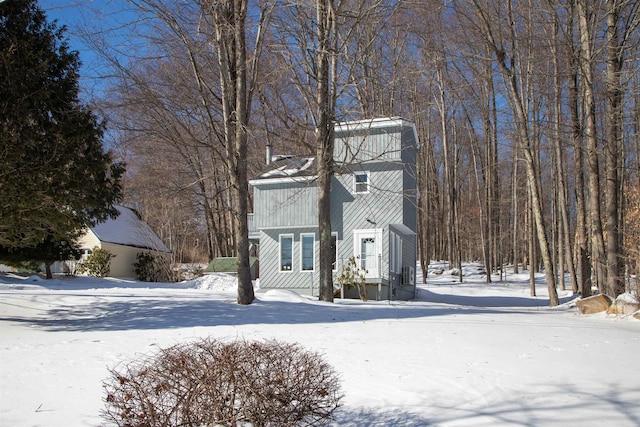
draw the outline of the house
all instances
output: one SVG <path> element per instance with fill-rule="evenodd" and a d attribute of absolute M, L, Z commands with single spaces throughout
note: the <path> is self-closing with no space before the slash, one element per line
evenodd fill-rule
<path fill-rule="evenodd" d="M 109 219 L 86 229 L 78 241 L 82 254 L 82 260 L 89 256 L 96 247 L 107 250 L 116 256 L 111 260 L 110 277 L 135 278 L 134 265 L 136 261 L 137 254 L 141 252 L 148 252 L 158 256 L 169 257 L 171 251 L 151 228 L 148 224 L 144 222 L 135 210 L 127 207 L 115 206 L 120 214 L 114 219 Z M 74 272 L 76 262 L 68 261 L 54 267 L 57 272 Z"/>
<path fill-rule="evenodd" d="M 399 118 L 370 119 L 336 124 L 334 157 L 336 164 L 336 173 L 332 181 L 331 200 L 331 218 L 334 255 L 334 273 L 337 274 L 350 257 L 354 256 L 359 266 L 365 271 L 369 299 L 397 299 L 406 300 L 415 297 L 417 199 L 416 159 L 418 140 L 414 124 Z M 317 165 L 314 156 L 274 158 L 267 148 L 267 168 L 250 182 L 254 197 L 254 212 L 249 218 L 250 238 L 259 244 L 261 291 L 272 289 L 286 289 L 309 295 L 319 295 L 319 241 L 317 211 Z M 336 289 L 336 295 L 357 297 L 356 289 Z"/>

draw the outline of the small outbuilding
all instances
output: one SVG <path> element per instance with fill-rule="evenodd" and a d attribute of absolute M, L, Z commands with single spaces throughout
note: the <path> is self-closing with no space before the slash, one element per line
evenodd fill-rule
<path fill-rule="evenodd" d="M 86 229 L 78 241 L 82 254 L 81 262 L 89 256 L 96 247 L 109 251 L 115 256 L 111 261 L 109 276 L 121 278 L 135 278 L 134 266 L 136 262 L 138 253 L 150 253 L 157 257 L 165 257 L 169 260 L 171 251 L 153 230 L 139 215 L 134 209 L 122 206 L 115 206 L 120 214 L 114 219 L 109 219 Z M 78 262 L 68 262 L 56 263 L 54 272 L 65 273 L 74 272 Z"/>
<path fill-rule="evenodd" d="M 222 273 L 233 275 L 237 275 L 237 257 L 219 257 L 213 259 L 205 269 L 203 274 Z M 259 263 L 257 257 L 250 257 L 249 261 L 251 273 L 251 280 L 257 280 L 259 273 Z"/>

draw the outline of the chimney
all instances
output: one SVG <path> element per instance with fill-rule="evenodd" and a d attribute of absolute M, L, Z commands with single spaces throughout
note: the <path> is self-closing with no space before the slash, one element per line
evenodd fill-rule
<path fill-rule="evenodd" d="M 272 163 L 272 146 L 269 144 L 267 144 L 266 147 L 266 164 L 269 165 Z"/>

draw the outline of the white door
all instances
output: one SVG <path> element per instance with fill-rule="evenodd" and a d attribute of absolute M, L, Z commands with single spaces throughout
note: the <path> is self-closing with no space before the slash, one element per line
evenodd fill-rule
<path fill-rule="evenodd" d="M 380 278 L 380 269 L 382 245 L 382 230 L 378 229 L 376 230 L 354 230 L 354 253 L 358 266 L 366 271 L 365 278 Z"/>

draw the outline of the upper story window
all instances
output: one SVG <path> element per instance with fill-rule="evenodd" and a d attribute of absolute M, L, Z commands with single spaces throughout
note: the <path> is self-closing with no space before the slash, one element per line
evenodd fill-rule
<path fill-rule="evenodd" d="M 354 174 L 354 193 L 369 193 L 369 172 L 358 172 Z"/>

